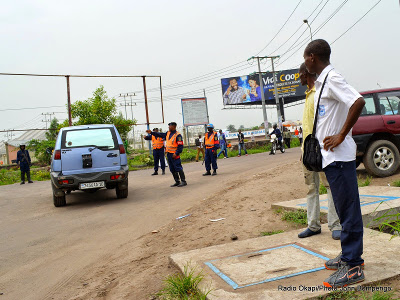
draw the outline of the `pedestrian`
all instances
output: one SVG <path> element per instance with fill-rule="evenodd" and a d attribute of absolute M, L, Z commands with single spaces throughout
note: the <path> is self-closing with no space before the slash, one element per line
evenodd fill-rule
<path fill-rule="evenodd" d="M 20 185 L 25 184 L 25 173 L 27 178 L 28 183 L 33 183 L 33 181 L 31 181 L 30 173 L 31 159 L 28 150 L 25 149 L 25 145 L 21 144 L 20 149 L 17 153 L 17 158 L 16 162 L 20 169 L 21 173 L 21 181 Z"/>
<path fill-rule="evenodd" d="M 238 139 L 239 143 L 238 146 L 239 151 L 238 156 L 239 158 L 241 155 L 243 149 L 244 151 L 246 156 L 248 156 L 248 155 L 245 145 L 244 139 L 244 135 L 239 128 L 238 135 Z"/>
<path fill-rule="evenodd" d="M 307 229 L 297 235 L 300 238 L 306 238 L 321 233 L 320 214 L 320 200 L 319 193 L 320 181 L 327 190 L 328 204 L 328 227 L 332 234 L 332 238 L 336 240 L 340 240 L 341 231 L 341 227 L 338 215 L 337 215 L 332 196 L 331 190 L 327 181 L 325 174 L 321 171 L 320 173 L 307 170 L 307 168 L 303 166 L 303 171 L 306 184 L 308 188 L 307 199 L 307 221 L 308 225 Z M 300 67 L 299 71 L 301 84 L 304 86 L 307 85 L 306 98 L 303 113 L 303 118 L 302 122 L 304 129 L 304 136 L 306 137 L 313 132 L 314 118 L 314 100 L 316 75 L 308 72 L 304 63 Z M 303 132 L 302 128 L 300 126 L 299 135 Z M 303 154 L 304 148 L 302 142 L 301 147 Z"/>
<path fill-rule="evenodd" d="M 251 142 L 255 142 L 255 137 L 253 131 L 251 134 Z"/>
<path fill-rule="evenodd" d="M 295 129 L 294 134 L 297 138 L 299 133 L 299 132 L 296 126 Z"/>
<path fill-rule="evenodd" d="M 287 129 L 289 128 L 284 128 L 283 136 L 284 140 L 284 144 L 285 143 L 287 148 L 290 148 L 291 138 L 291 134 L 289 130 Z"/>
<path fill-rule="evenodd" d="M 197 149 L 196 162 L 200 161 L 199 160 L 199 155 L 201 152 L 203 156 L 203 160 L 205 158 L 204 143 L 204 139 L 203 139 L 201 134 L 200 133 L 198 137 L 195 141 L 195 145 L 196 143 Z"/>
<path fill-rule="evenodd" d="M 217 134 L 214 130 L 214 128 L 213 124 L 208 124 L 207 127 L 208 132 L 205 135 L 204 142 L 206 150 L 205 151 L 205 165 L 206 171 L 207 172 L 202 175 L 205 176 L 211 175 L 213 176 L 217 175 L 216 169 L 217 170 L 218 169 L 217 162 L 217 150 L 219 147 L 219 142 Z M 211 168 L 212 166 L 213 171 L 212 175 L 211 173 Z"/>
<path fill-rule="evenodd" d="M 341 74 L 336 71 L 330 63 L 331 47 L 325 40 L 318 39 L 309 43 L 304 51 L 304 60 L 308 72 L 318 76 L 315 83 L 316 90 L 314 103 L 315 109 L 319 101 L 318 118 L 316 126 L 316 137 L 321 144 L 322 166 L 330 186 L 335 206 L 342 228 L 340 239 L 342 251 L 337 257 L 326 262 L 325 268 L 337 271 L 323 282 L 326 287 L 334 288 L 341 287 L 360 282 L 365 280 L 363 269 L 364 261 L 361 256 L 363 252 L 363 226 L 356 170 L 356 145 L 352 137 L 351 130 L 359 117 L 365 104 L 365 100 L 353 87 L 348 84 Z"/>
<path fill-rule="evenodd" d="M 183 149 L 183 142 L 182 135 L 176 131 L 177 124 L 174 122 L 172 122 L 168 124 L 169 126 L 169 131 L 166 133 L 157 132 L 153 132 L 150 130 L 145 131 L 153 136 L 158 137 L 166 140 L 166 148 L 168 163 L 171 172 L 174 178 L 175 182 L 171 187 L 182 187 L 187 185 L 186 181 L 185 176 L 181 162 L 180 155 Z"/>
<path fill-rule="evenodd" d="M 221 131 L 223 130 L 219 130 L 219 137 L 218 135 L 220 150 L 217 156 L 218 158 L 223 152 L 224 154 L 224 159 L 227 158 L 228 158 L 227 149 L 227 143 L 225 134 Z"/>
<path fill-rule="evenodd" d="M 153 151 L 154 165 L 154 173 L 150 175 L 153 175 L 151 176 L 158 175 L 158 171 L 159 165 L 161 166 L 162 174 L 163 175 L 165 175 L 165 164 L 164 143 L 164 139 L 160 137 L 156 137 L 151 135 L 149 135 L 144 138 L 146 140 L 151 140 L 152 142 Z M 154 128 L 153 131 L 155 132 L 159 132 L 158 128 Z"/>

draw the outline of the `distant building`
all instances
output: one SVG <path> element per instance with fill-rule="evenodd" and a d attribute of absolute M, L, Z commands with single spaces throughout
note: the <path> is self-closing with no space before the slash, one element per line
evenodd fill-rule
<path fill-rule="evenodd" d="M 4 164 L 10 164 L 15 163 L 17 157 L 17 153 L 21 144 L 27 145 L 30 141 L 34 139 L 39 140 L 45 140 L 46 138 L 45 133 L 47 132 L 44 130 L 30 130 L 15 139 L 11 140 L 8 141 L 4 143 L 6 157 L 4 161 Z M 34 153 L 31 153 L 31 159 L 34 160 L 35 158 Z M 1 144 L 0 146 L 0 157 L 1 155 Z"/>

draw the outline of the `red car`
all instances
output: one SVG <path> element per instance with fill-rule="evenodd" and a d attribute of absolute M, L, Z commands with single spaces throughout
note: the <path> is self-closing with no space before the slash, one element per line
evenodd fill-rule
<path fill-rule="evenodd" d="M 360 117 L 355 125 L 353 129 L 353 138 L 357 145 L 357 166 L 362 162 L 369 173 L 379 177 L 384 177 L 389 176 L 395 173 L 399 167 L 400 163 L 400 156 L 399 152 L 400 146 L 400 87 L 396 88 L 384 89 L 362 92 L 361 94 L 364 98 L 366 102 Z"/>

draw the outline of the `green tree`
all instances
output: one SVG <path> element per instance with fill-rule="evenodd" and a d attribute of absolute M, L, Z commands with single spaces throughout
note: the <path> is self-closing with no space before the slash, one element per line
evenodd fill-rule
<path fill-rule="evenodd" d="M 227 130 L 231 132 L 236 132 L 237 131 L 234 125 L 231 124 L 227 126 Z"/>
<path fill-rule="evenodd" d="M 244 125 L 240 125 L 239 128 L 240 130 L 244 130 L 245 129 Z"/>
<path fill-rule="evenodd" d="M 102 85 L 95 90 L 92 97 L 82 101 L 77 101 L 71 105 L 71 112 L 72 118 L 78 120 L 73 122 L 74 126 L 78 125 L 95 124 L 113 124 L 117 127 L 118 131 L 123 139 L 126 139 L 128 132 L 131 130 L 132 124 L 136 124 L 137 120 L 125 120 L 122 115 L 117 113 L 117 107 L 115 98 L 109 98 L 103 86 Z M 63 127 L 68 127 L 68 119 L 60 126 Z"/>
<path fill-rule="evenodd" d="M 47 130 L 45 134 L 47 140 L 56 140 L 59 131 L 58 126 L 59 128 L 59 123 L 57 119 L 58 118 L 53 118 L 51 121 L 48 132 Z"/>
<path fill-rule="evenodd" d="M 27 145 L 27 149 L 33 151 L 35 154 L 35 156 L 41 164 L 49 164 L 51 160 L 51 150 L 54 149 L 55 145 L 55 140 L 40 140 L 34 139 L 30 141 L 29 141 Z M 48 152 L 47 149 L 52 149 Z"/>
<path fill-rule="evenodd" d="M 259 128 L 259 126 L 255 126 L 250 129 L 252 130 L 258 130 Z"/>

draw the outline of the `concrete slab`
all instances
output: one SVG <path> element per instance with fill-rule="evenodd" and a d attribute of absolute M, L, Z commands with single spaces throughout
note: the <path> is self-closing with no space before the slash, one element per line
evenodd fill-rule
<path fill-rule="evenodd" d="M 296 236 L 302 229 L 296 230 L 275 235 L 240 241 L 171 255 L 170 262 L 182 271 L 186 265 L 203 271 L 206 276 L 201 288 L 213 290 L 208 299 L 260 300 L 271 299 L 306 299 L 326 294 L 331 292 L 321 284 L 333 272 L 324 269 L 324 262 L 329 258 L 335 257 L 340 251 L 340 241 L 333 240 L 327 226 L 323 225 L 322 234 L 301 240 Z M 361 285 L 368 286 L 375 282 L 394 277 L 400 273 L 400 237 L 390 240 L 391 236 L 366 228 L 364 235 L 364 248 L 365 272 L 366 280 Z M 360 286 L 352 286 L 356 288 Z"/>
<path fill-rule="evenodd" d="M 360 198 L 363 221 L 365 227 L 373 228 L 378 226 L 378 222 L 373 220 L 385 215 L 385 217 L 380 221 L 395 219 L 397 218 L 390 215 L 400 212 L 400 188 L 396 187 L 374 186 L 360 187 Z M 281 208 L 289 210 L 307 209 L 307 199 L 305 198 L 276 203 L 271 206 L 273 208 Z M 327 195 L 320 195 L 320 205 L 321 211 L 327 213 L 328 211 Z"/>

